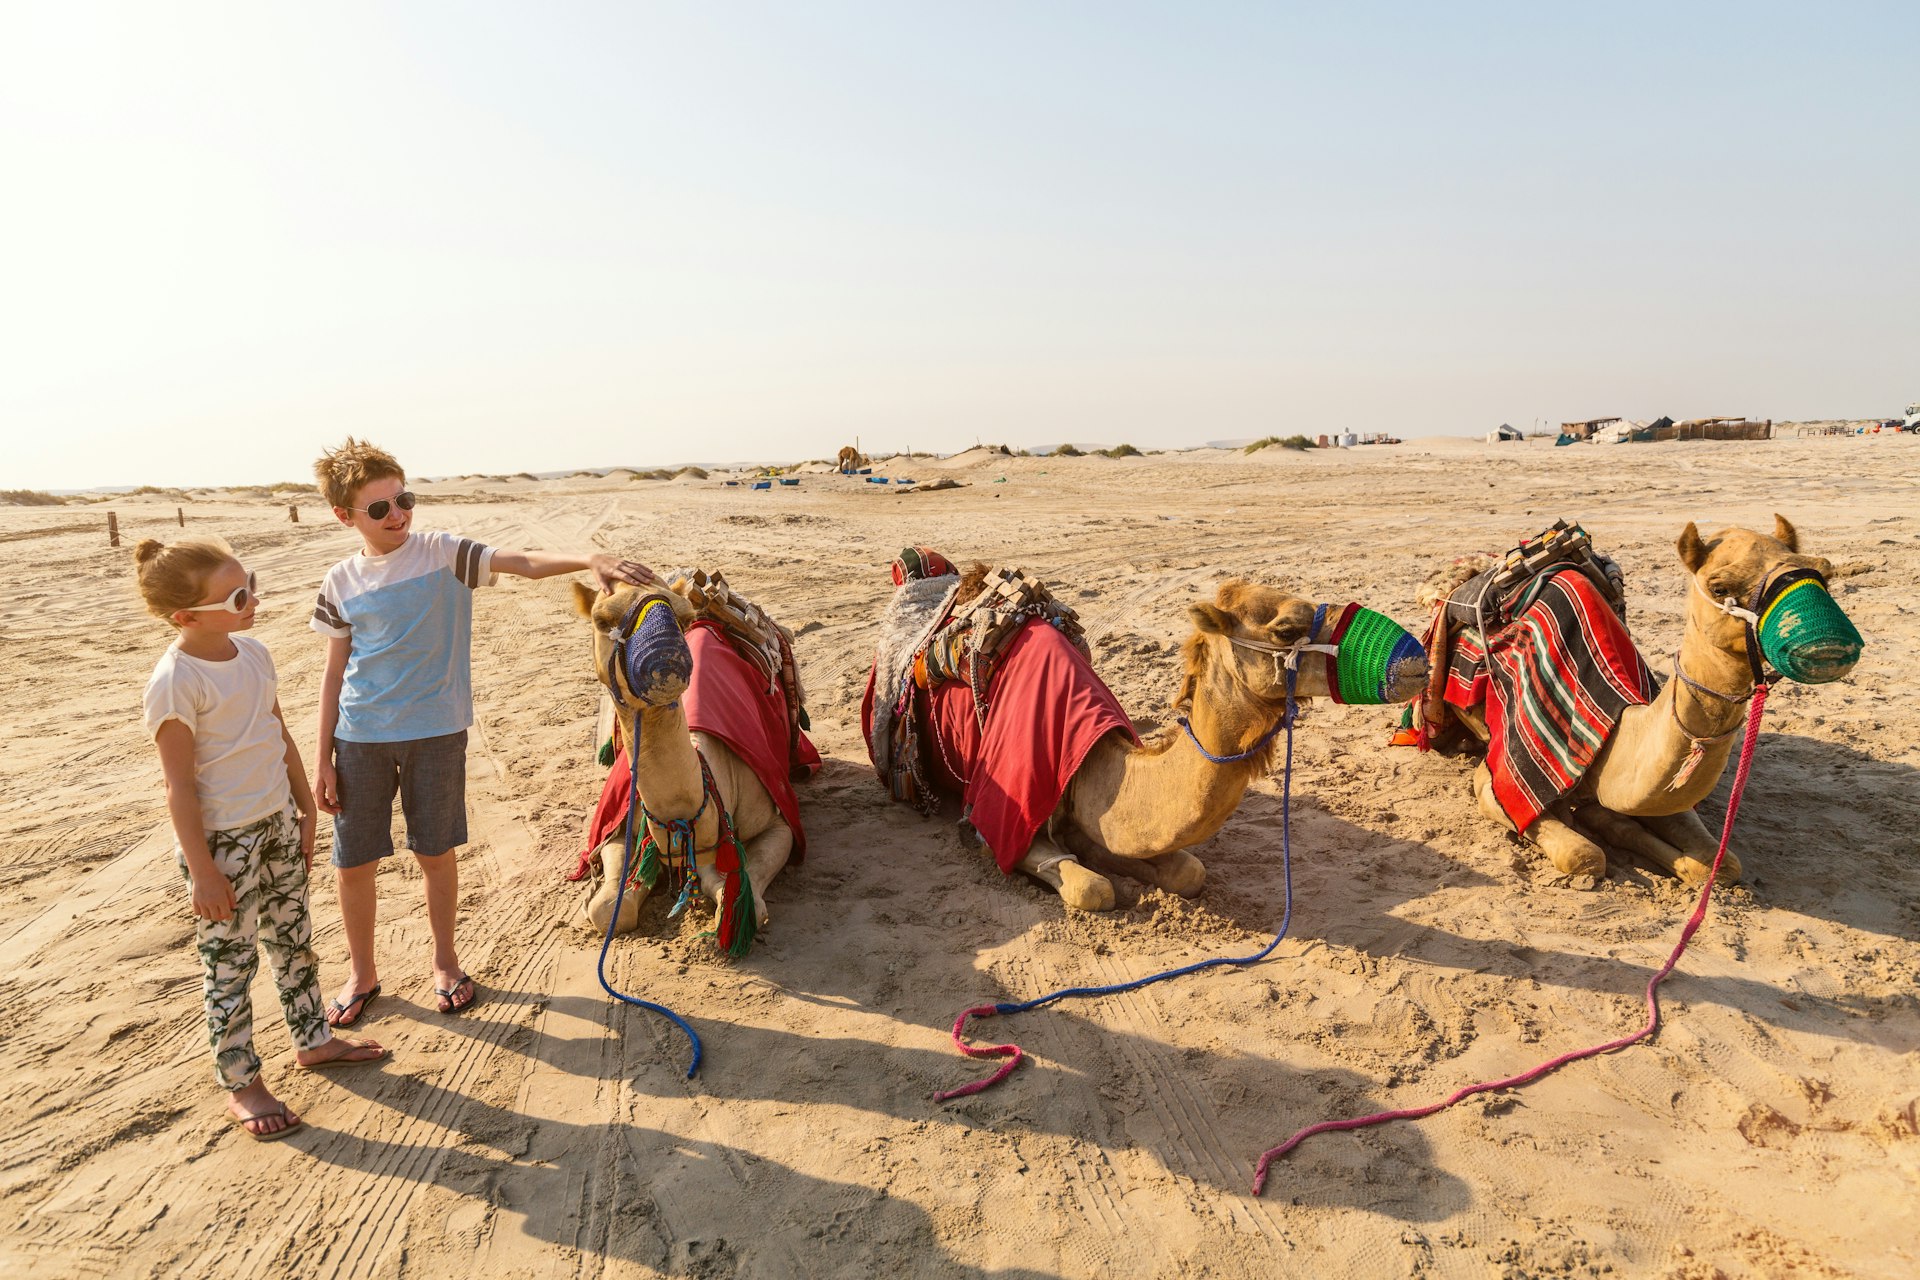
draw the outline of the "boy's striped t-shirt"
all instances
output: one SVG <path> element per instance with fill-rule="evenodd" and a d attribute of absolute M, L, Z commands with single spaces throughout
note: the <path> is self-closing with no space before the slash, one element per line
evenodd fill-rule
<path fill-rule="evenodd" d="M 472 724 L 470 660 L 473 588 L 494 583 L 492 548 L 446 532 L 413 532 L 392 552 L 378 556 L 356 554 L 334 565 L 323 579 L 311 625 L 319 634 L 352 641 L 340 694 L 335 738 L 360 743 L 408 741 L 459 732 Z"/>

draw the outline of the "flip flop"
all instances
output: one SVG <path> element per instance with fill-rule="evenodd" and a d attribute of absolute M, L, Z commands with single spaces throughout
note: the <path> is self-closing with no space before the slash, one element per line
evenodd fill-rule
<path fill-rule="evenodd" d="M 278 1141 L 304 1128 L 304 1121 L 291 1116 L 283 1103 L 275 1109 L 241 1117 L 228 1113 L 231 1124 L 255 1141 Z M 248 1122 L 274 1118 L 277 1117 L 290 1122 L 278 1130 L 267 1132 L 256 1132 L 246 1127 Z"/>
<path fill-rule="evenodd" d="M 477 1002 L 477 986 L 468 974 L 463 973 L 451 989 L 434 988 L 434 993 L 441 1006 L 437 1011 L 444 1015 L 456 1016 L 473 1007 Z M 455 994 L 464 986 L 472 989 L 472 996 L 463 1004 L 456 1004 L 454 1000 Z"/>
<path fill-rule="evenodd" d="M 382 1045 L 377 1054 L 371 1057 L 350 1057 L 345 1055 L 312 1063 L 300 1064 L 304 1070 L 329 1070 L 372 1065 L 391 1057 L 391 1051 Z M 363 1044 L 355 1044 L 349 1049 L 349 1053 L 356 1049 L 368 1047 Z"/>
<path fill-rule="evenodd" d="M 351 1017 L 342 1016 L 337 1019 L 328 1016 L 329 1025 L 335 1028 L 349 1028 L 355 1026 L 362 1018 L 373 999 L 381 993 L 381 984 L 377 983 L 367 991 L 355 994 L 349 1001 L 343 1002 L 336 1000 L 329 1002 L 327 1011 L 329 1015 L 345 1015 L 349 1009 L 354 1010 Z"/>

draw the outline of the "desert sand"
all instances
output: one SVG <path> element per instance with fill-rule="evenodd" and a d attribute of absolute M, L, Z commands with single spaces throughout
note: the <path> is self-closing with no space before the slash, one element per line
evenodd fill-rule
<path fill-rule="evenodd" d="M 680 1009 L 706 1038 L 706 1064 L 688 1081 L 686 1041 L 658 1017 L 609 1001 L 595 977 L 600 940 L 576 926 L 571 868 L 604 773 L 593 761 L 597 687 L 565 580 L 507 581 L 478 595 L 461 935 L 482 1003 L 458 1020 L 433 1013 L 419 875 L 402 856 L 381 877 L 383 995 L 361 1027 L 395 1050 L 381 1068 L 325 1075 L 297 1072 L 264 971 L 254 993 L 268 1079 L 308 1121 L 289 1141 L 256 1145 L 227 1125 L 204 1041 L 190 923 L 139 697 L 169 631 L 142 611 L 129 572 L 137 538 L 179 536 L 169 496 L 0 512 L 0 724 L 1 1006 L 0 1270 L 10 1276 L 1457 1276 L 1910 1276 L 1920 1271 L 1920 718 L 1906 669 L 1920 648 L 1920 440 L 1885 437 L 1562 448 L 1434 441 L 1333 452 L 891 461 L 880 470 L 964 487 L 922 494 L 819 473 L 763 492 L 697 479 L 458 480 L 422 485 L 417 521 L 507 547 L 592 548 L 717 569 L 795 630 L 824 772 L 800 789 L 812 853 L 774 884 L 770 926 L 750 959 L 730 963 L 658 902 L 607 957 L 615 984 Z M 1393 709 L 1313 705 L 1294 750 L 1292 932 L 1268 961 L 984 1024 L 1033 1056 L 999 1089 L 946 1105 L 929 1096 L 981 1074 L 948 1040 L 960 1009 L 1259 948 L 1283 915 L 1280 777 L 1261 783 L 1201 855 L 1211 878 L 1197 901 L 1122 889 L 1121 910 L 1082 916 L 960 843 L 954 825 L 892 805 L 868 768 L 857 716 L 890 560 L 905 543 L 1032 570 L 1081 611 L 1099 668 L 1145 731 L 1164 726 L 1188 604 L 1237 574 L 1337 603 L 1356 598 L 1419 630 L 1413 592 L 1437 558 L 1505 548 L 1559 516 L 1581 520 L 1627 570 L 1635 635 L 1658 670 L 1679 641 L 1684 583 L 1672 546 L 1684 522 L 1769 528 L 1778 510 L 1836 567 L 1834 591 L 1869 643 L 1846 682 L 1775 692 L 1736 835 L 1748 878 L 1722 893 L 1666 990 L 1664 1027 L 1652 1041 L 1420 1121 L 1310 1139 L 1250 1195 L 1256 1155 L 1313 1121 L 1420 1103 L 1638 1027 L 1643 985 L 1671 948 L 1694 896 L 1675 880 L 1630 866 L 1583 892 L 1477 815 L 1462 760 L 1386 746 Z M 321 572 L 357 545 L 310 496 L 293 525 L 285 499 L 212 491 L 186 502 L 187 532 L 220 532 L 263 579 L 261 624 L 296 738 L 310 755 L 323 647 L 306 622 Z M 345 973 L 331 874 L 316 866 L 313 903 L 329 996 Z M 124 547 L 106 546 L 105 509 L 118 512 Z M 1718 826 L 1728 780 L 1704 809 Z"/>

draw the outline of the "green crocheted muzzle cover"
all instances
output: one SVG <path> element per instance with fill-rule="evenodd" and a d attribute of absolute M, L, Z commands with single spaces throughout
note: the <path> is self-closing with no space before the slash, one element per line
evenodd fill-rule
<path fill-rule="evenodd" d="M 1345 704 L 1379 705 L 1398 700 L 1392 696 L 1402 671 L 1408 662 L 1425 660 L 1425 652 L 1419 641 L 1393 620 L 1374 611 L 1350 603 L 1339 622 L 1334 641 L 1338 647 L 1333 680 L 1329 681 L 1332 700 Z"/>
<path fill-rule="evenodd" d="M 1857 662 L 1865 644 L 1855 627 L 1833 599 L 1820 575 L 1812 570 L 1794 570 L 1771 582 L 1756 612 L 1760 616 L 1756 627 L 1763 655 L 1782 675 L 1801 683 L 1826 683 L 1845 677 Z"/>

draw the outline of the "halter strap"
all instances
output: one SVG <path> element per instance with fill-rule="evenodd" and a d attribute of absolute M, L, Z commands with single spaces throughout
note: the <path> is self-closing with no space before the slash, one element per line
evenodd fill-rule
<path fill-rule="evenodd" d="M 1235 763 L 1251 758 L 1266 747 L 1281 728 L 1291 728 L 1296 715 L 1295 689 L 1297 680 L 1297 659 L 1300 652 L 1317 650 L 1331 654 L 1337 654 L 1337 646 L 1309 643 L 1317 633 L 1327 606 L 1323 604 L 1316 608 L 1313 625 L 1306 636 L 1287 647 L 1229 636 L 1229 643 L 1275 655 L 1276 670 L 1283 674 L 1286 690 L 1286 703 L 1281 717 L 1247 750 L 1233 755 L 1217 755 L 1209 751 L 1199 740 L 1186 716 L 1176 716 L 1176 721 L 1203 757 L 1216 764 Z"/>

